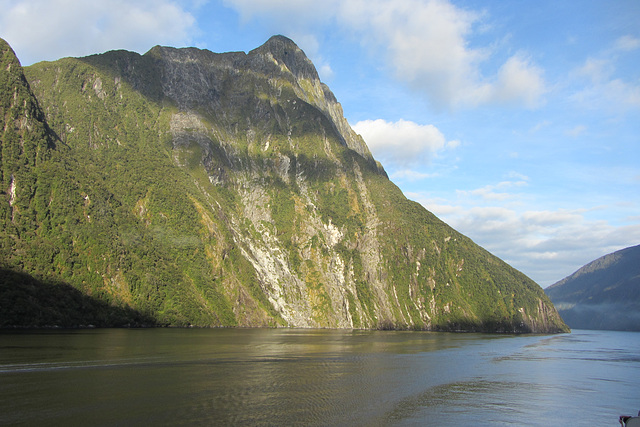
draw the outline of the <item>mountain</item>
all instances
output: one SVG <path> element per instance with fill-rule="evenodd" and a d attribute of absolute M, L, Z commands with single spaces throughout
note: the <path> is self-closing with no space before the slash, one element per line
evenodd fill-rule
<path fill-rule="evenodd" d="M 144 55 L 125 51 L 39 63 L 23 69 L 8 44 L 2 43 L 2 184 L 0 196 L 0 317 L 0 326 L 84 325 L 265 326 L 531 332 L 560 332 L 569 330 L 539 285 L 454 230 L 418 204 L 406 199 L 373 157 L 362 138 L 351 129 L 333 93 L 320 80 L 313 64 L 291 40 L 277 35 L 252 52 L 215 53 L 193 48 L 178 49 L 156 46 Z"/>
<path fill-rule="evenodd" d="M 599 258 L 580 268 L 574 273 L 544 290 L 551 299 L 566 322 L 571 328 L 584 329 L 599 329 L 640 331 L 640 312 L 638 308 L 640 304 L 640 245 L 617 251 Z"/>

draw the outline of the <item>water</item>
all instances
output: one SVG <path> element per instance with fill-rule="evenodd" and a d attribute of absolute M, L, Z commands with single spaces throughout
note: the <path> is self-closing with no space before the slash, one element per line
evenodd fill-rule
<path fill-rule="evenodd" d="M 267 425 L 272 426 L 317 425 L 381 426 L 446 425 L 617 426 L 620 414 L 636 414 L 640 407 L 640 333 L 577 330 L 570 334 L 550 336 L 524 336 L 379 331 L 200 329 L 95 330 L 67 331 L 25 331 L 0 333 L 0 425 Z"/>

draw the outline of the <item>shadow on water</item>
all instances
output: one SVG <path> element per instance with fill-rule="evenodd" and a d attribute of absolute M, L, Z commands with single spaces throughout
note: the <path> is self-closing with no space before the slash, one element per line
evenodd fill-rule
<path fill-rule="evenodd" d="M 134 327 L 154 326 L 158 323 L 151 317 L 128 307 L 119 307 L 89 296 L 70 285 L 62 282 L 41 280 L 27 274 L 6 269 L 0 267 L 0 328 L 24 328 L 57 327 L 66 328 L 95 326 L 96 327 Z"/>

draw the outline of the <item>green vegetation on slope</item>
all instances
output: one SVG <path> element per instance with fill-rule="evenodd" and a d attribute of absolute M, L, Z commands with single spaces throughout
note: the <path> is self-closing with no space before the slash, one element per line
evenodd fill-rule
<path fill-rule="evenodd" d="M 51 322 L 106 325 L 288 326 L 557 332 L 567 330 L 539 286 L 446 225 L 419 205 L 406 199 L 374 160 L 349 148 L 358 145 L 335 122 L 336 100 L 319 82 L 313 66 L 292 42 L 279 37 L 250 53 L 215 54 L 197 49 L 154 48 L 145 56 L 123 51 L 36 64 L 25 69 L 26 78 L 8 45 L 3 51 L 2 78 L 2 117 L 6 125 L 2 139 L 1 264 L 6 278 L 1 291 L 13 301 L 28 299 L 33 316 L 14 311 L 1 325 L 42 325 Z M 85 315 L 33 315 L 51 297 L 34 298 L 40 285 L 43 295 L 62 295 L 70 311 L 85 310 Z"/>

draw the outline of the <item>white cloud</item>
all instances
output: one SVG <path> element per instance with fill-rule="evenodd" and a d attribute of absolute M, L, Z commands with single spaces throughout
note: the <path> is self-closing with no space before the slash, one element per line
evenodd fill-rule
<path fill-rule="evenodd" d="M 413 181 L 417 181 L 425 179 L 440 176 L 436 173 L 424 173 L 408 169 L 403 170 L 399 170 L 394 172 L 389 176 L 393 180 L 399 179 L 402 180 Z"/>
<path fill-rule="evenodd" d="M 588 85 L 572 95 L 570 99 L 581 108 L 591 110 L 597 110 L 614 114 L 619 113 L 623 113 L 627 111 L 640 109 L 640 85 L 635 85 L 624 81 L 620 79 L 614 79 L 607 81 Z"/>
<path fill-rule="evenodd" d="M 630 35 L 625 35 L 616 40 L 614 47 L 616 50 L 625 51 L 632 51 L 640 48 L 640 39 L 634 37 Z"/>
<path fill-rule="evenodd" d="M 578 77 L 585 77 L 593 83 L 599 83 L 608 80 L 615 70 L 615 68 L 610 60 L 593 58 L 588 58 L 583 65 L 575 70 L 572 74 Z"/>
<path fill-rule="evenodd" d="M 323 26 L 337 24 L 342 31 L 358 40 L 374 54 L 380 56 L 380 64 L 388 66 L 398 79 L 423 93 L 431 103 L 440 108 L 473 107 L 484 104 L 507 104 L 533 108 L 541 105 L 546 88 L 542 70 L 521 54 L 514 55 L 486 76 L 481 71 L 481 65 L 487 63 L 495 47 L 469 47 L 470 36 L 488 26 L 481 20 L 484 14 L 458 7 L 447 0 L 327 0 L 320 2 L 309 0 L 276 0 L 267 2 L 260 0 L 225 0 L 225 4 L 237 10 L 245 22 L 259 19 L 262 23 L 266 22 L 293 37 L 315 61 L 318 52 L 313 48 L 313 43 L 299 42 L 313 36 Z"/>
<path fill-rule="evenodd" d="M 474 107 L 481 104 L 494 103 L 520 104 L 530 108 L 538 106 L 546 89 L 541 69 L 519 55 L 513 56 L 504 63 L 493 78 L 483 76 L 479 66 L 489 58 L 491 52 L 489 48 L 470 48 L 468 41 L 481 17 L 478 13 L 457 7 L 448 1 L 440 0 L 419 1 L 415 0 L 401 0 L 390 2 L 382 0 L 351 0 L 343 3 L 338 19 L 364 39 L 364 43 L 384 52 L 397 77 L 425 93 L 431 102 L 440 107 Z"/>
<path fill-rule="evenodd" d="M 407 193 L 409 197 L 419 202 L 444 221 L 514 267 L 528 275 L 544 288 L 566 277 L 585 264 L 599 257 L 619 249 L 635 245 L 640 241 L 640 224 L 621 226 L 614 226 L 607 221 L 588 219 L 589 210 L 584 209 L 530 210 L 519 210 L 493 204 L 490 199 L 486 205 L 479 204 L 474 192 L 458 192 L 457 204 L 447 200 L 436 199 L 417 193 Z"/>
<path fill-rule="evenodd" d="M 619 58 L 624 53 L 640 48 L 640 39 L 629 36 L 623 36 L 614 43 L 612 48 L 601 53 L 599 57 L 590 57 L 585 60 L 584 64 L 574 70 L 569 74 L 570 78 L 578 80 L 580 87 L 569 99 L 581 108 L 600 111 L 615 114 L 623 113 L 632 110 L 640 109 L 640 85 L 635 81 L 626 81 L 616 76 L 616 65 Z"/>
<path fill-rule="evenodd" d="M 318 68 L 318 73 L 322 81 L 327 81 L 332 79 L 334 75 L 334 72 L 329 64 L 324 64 Z"/>
<path fill-rule="evenodd" d="M 529 133 L 534 134 L 548 127 L 552 124 L 552 122 L 548 120 L 544 120 L 538 123 L 529 130 Z"/>
<path fill-rule="evenodd" d="M 522 176 L 523 179 L 516 181 L 503 181 L 497 184 L 484 186 L 484 187 L 472 190 L 457 190 L 456 192 L 459 197 L 477 196 L 485 200 L 501 200 L 499 201 L 511 200 L 517 198 L 517 194 L 513 193 L 509 193 L 504 190 L 515 188 L 528 185 L 526 177 Z M 496 190 L 502 190 L 501 192 Z"/>
<path fill-rule="evenodd" d="M 627 83 L 620 79 L 614 79 L 602 87 L 605 98 L 616 103 L 623 107 L 634 108 L 640 108 L 640 85 L 635 85 Z"/>
<path fill-rule="evenodd" d="M 539 106 L 543 101 L 542 96 L 546 92 L 546 88 L 541 69 L 533 64 L 527 59 L 521 56 L 516 55 L 508 59 L 498 72 L 498 78 L 493 90 L 494 92 L 492 97 L 497 101 L 508 104 L 521 104 L 529 108 L 534 108 Z"/>
<path fill-rule="evenodd" d="M 351 127 L 362 136 L 375 157 L 384 164 L 401 169 L 406 169 L 407 166 L 413 166 L 427 163 L 436 156 L 438 152 L 448 149 L 454 149 L 459 145 L 459 141 L 448 141 L 439 129 L 432 125 L 421 125 L 411 121 L 401 120 L 394 122 L 389 122 L 381 119 L 360 121 Z"/>
<path fill-rule="evenodd" d="M 329 0 L 326 2 L 319 2 L 315 0 L 272 0 L 268 1 L 262 0 L 223 0 L 224 4 L 237 10 L 241 17 L 242 21 L 246 24 L 257 17 L 270 20 L 278 25 L 282 27 L 289 28 L 296 27 L 301 28 L 310 23 L 317 22 L 324 22 L 332 17 L 337 1 L 335 0 Z"/>
<path fill-rule="evenodd" d="M 529 181 L 529 177 L 521 173 L 513 171 L 509 171 L 506 176 L 509 178 L 517 179 L 520 181 Z"/>
<path fill-rule="evenodd" d="M 402 0 L 390 2 L 378 0 L 352 0 L 343 2 L 338 19 L 344 26 L 352 29 L 365 44 L 376 50 L 381 49 L 385 55 L 384 62 L 388 62 L 398 78 L 426 92 L 435 104 L 447 106 L 458 103 L 477 92 L 474 82 L 477 78 L 477 63 L 486 57 L 486 51 L 467 48 L 465 37 L 471 33 L 473 23 L 479 18 L 475 13 L 459 9 L 446 1 L 432 1 L 422 2 L 411 0 Z"/>
<path fill-rule="evenodd" d="M 469 40 L 474 32 L 474 26 L 480 23 L 482 14 L 457 7 L 448 1 L 440 0 L 421 1 L 405 0 L 390 2 L 376 0 L 372 6 L 370 1 L 345 17 L 348 23 L 361 31 L 365 38 L 373 38 L 386 53 L 398 78 L 423 91 L 436 106 L 447 108 L 458 107 L 473 107 L 483 104 L 502 103 L 523 105 L 527 107 L 535 107 L 539 105 L 546 90 L 541 69 L 520 55 L 512 56 L 497 70 L 495 76 L 482 76 L 480 65 L 487 62 L 492 52 L 491 47 L 479 48 L 469 48 Z M 348 3 L 362 5 L 362 2 L 353 1 Z"/>
<path fill-rule="evenodd" d="M 114 49 L 127 49 L 143 53 L 156 44 L 185 45 L 190 44 L 193 34 L 197 31 L 194 17 L 173 1 L 167 0 L 140 0 L 133 2 L 125 0 L 20 0 L 16 1 L 0 0 L 0 33 L 13 47 L 21 61 L 26 65 L 42 60 L 52 60 L 67 56 L 82 56 Z"/>
<path fill-rule="evenodd" d="M 566 132 L 567 135 L 575 138 L 585 133 L 587 129 L 587 127 L 583 125 L 576 125 L 575 127 L 567 131 Z"/>
<path fill-rule="evenodd" d="M 541 227 L 560 226 L 577 222 L 581 220 L 584 210 L 577 210 L 571 211 L 562 209 L 557 211 L 551 211 L 547 210 L 543 211 L 526 211 L 521 216 L 523 222 L 527 223 L 529 227 Z"/>
<path fill-rule="evenodd" d="M 454 149 L 460 146 L 461 142 L 458 140 L 449 140 L 451 141 L 447 141 L 446 146 L 447 149 Z"/>

